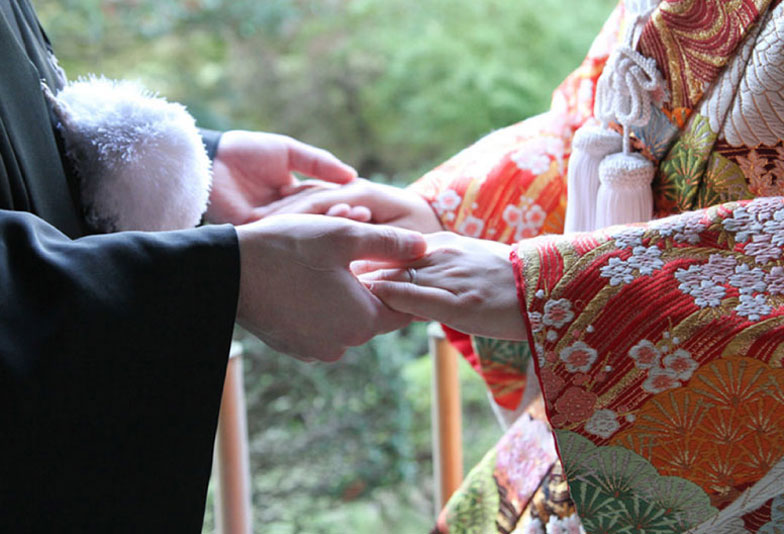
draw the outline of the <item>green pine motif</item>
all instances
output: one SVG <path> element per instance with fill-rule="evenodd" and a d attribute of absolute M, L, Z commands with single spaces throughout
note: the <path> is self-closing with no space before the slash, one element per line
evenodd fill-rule
<path fill-rule="evenodd" d="M 625 448 L 617 446 L 596 446 L 590 440 L 573 432 L 557 430 L 556 434 L 570 486 L 570 493 L 582 522 L 587 532 L 602 534 L 666 534 L 685 531 L 713 516 L 718 511 L 710 505 L 709 497 L 699 486 L 682 478 L 660 476 L 655 467 L 642 457 Z"/>
<path fill-rule="evenodd" d="M 697 208 L 700 208 L 743 199 L 751 199 L 755 196 L 750 192 L 745 176 L 738 165 L 721 154 L 714 152 L 710 156 L 705 173 L 705 177 L 699 191 Z"/>
<path fill-rule="evenodd" d="M 475 351 L 481 360 L 489 361 L 502 364 L 513 368 L 525 374 L 527 368 L 528 362 L 531 357 L 531 351 L 527 341 L 512 341 L 473 336 L 472 343 Z"/>
<path fill-rule="evenodd" d="M 493 448 L 484 457 L 469 473 L 460 487 L 452 496 L 446 504 L 445 511 L 450 534 L 496 534 L 496 518 L 500 504 L 499 492 L 493 475 L 496 463 L 496 452 Z"/>
<path fill-rule="evenodd" d="M 696 113 L 684 132 L 674 144 L 660 165 L 654 184 L 655 193 L 673 203 L 681 210 L 693 209 L 696 205 L 698 192 L 706 170 L 710 155 L 718 135 L 711 130 L 708 119 Z"/>

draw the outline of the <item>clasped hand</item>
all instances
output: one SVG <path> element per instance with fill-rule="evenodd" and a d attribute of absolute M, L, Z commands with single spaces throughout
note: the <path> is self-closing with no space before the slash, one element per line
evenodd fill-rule
<path fill-rule="evenodd" d="M 440 232 L 426 235 L 427 249 L 425 255 L 411 262 L 397 263 L 370 261 L 354 262 L 352 268 L 359 278 L 372 292 L 393 309 L 418 317 L 436 320 L 462 332 L 501 339 L 524 340 L 526 334 L 516 290 L 513 267 L 509 258 L 511 247 L 497 242 L 470 238 L 449 232 Z"/>

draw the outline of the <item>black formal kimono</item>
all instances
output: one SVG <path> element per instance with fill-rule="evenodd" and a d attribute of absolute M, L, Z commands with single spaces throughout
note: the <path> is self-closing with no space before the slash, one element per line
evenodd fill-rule
<path fill-rule="evenodd" d="M 0 533 L 37 532 L 200 532 L 218 411 L 237 298 L 239 274 L 238 245 L 234 228 L 223 226 L 154 234 L 132 233 L 86 236 L 75 193 L 76 187 L 63 160 L 39 80 L 54 86 L 58 83 L 45 37 L 27 0 L 0 0 Z"/>

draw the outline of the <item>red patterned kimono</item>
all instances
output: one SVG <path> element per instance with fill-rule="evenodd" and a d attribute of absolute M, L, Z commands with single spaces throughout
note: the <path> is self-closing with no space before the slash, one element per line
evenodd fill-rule
<path fill-rule="evenodd" d="M 658 168 L 653 187 L 657 219 L 647 224 L 613 227 L 591 233 L 557 236 L 562 230 L 566 198 L 565 175 L 574 131 L 592 116 L 596 83 L 631 17 L 621 4 L 612 15 L 580 68 L 555 92 L 551 111 L 489 135 L 411 186 L 429 200 L 446 228 L 465 235 L 513 243 L 518 295 L 528 328 L 528 344 L 454 335 L 502 408 L 523 413 L 498 444 L 469 475 L 440 516 L 436 530 L 443 533 L 754 533 L 784 532 L 784 198 L 784 5 L 778 0 L 663 0 L 645 23 L 635 46 L 640 53 L 655 60 L 666 82 L 668 100 L 652 109 L 650 123 L 633 131 L 632 146 Z"/>

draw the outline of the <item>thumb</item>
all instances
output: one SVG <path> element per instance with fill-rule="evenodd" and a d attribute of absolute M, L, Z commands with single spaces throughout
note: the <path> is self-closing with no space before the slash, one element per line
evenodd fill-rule
<path fill-rule="evenodd" d="M 344 259 L 347 264 L 355 260 L 362 259 L 384 260 L 390 262 L 408 262 L 422 257 L 426 251 L 427 244 L 423 235 L 417 232 L 388 226 L 357 223 L 351 225 L 350 241 L 344 249 Z"/>
<path fill-rule="evenodd" d="M 291 169 L 311 177 L 330 182 L 342 184 L 350 182 L 357 177 L 357 171 L 324 149 L 317 148 L 293 139 L 289 149 L 289 164 Z"/>

